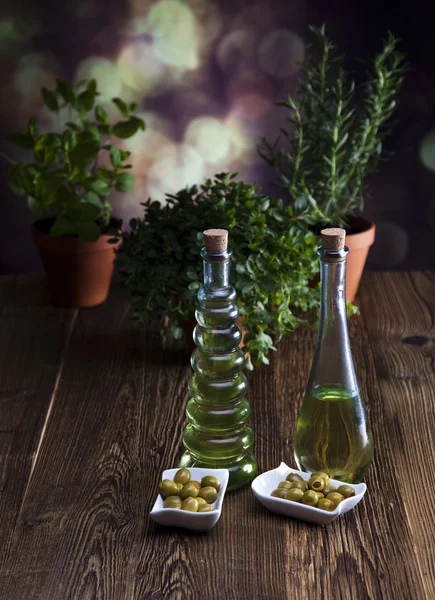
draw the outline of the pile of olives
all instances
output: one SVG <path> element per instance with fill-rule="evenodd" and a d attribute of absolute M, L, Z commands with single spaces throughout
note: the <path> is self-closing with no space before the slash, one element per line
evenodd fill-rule
<path fill-rule="evenodd" d="M 305 481 L 298 473 L 291 472 L 287 475 L 286 480 L 280 482 L 277 489 L 272 492 L 271 496 L 296 502 L 300 502 L 307 505 L 328 511 L 334 511 L 340 502 L 355 495 L 355 490 L 349 485 L 343 484 L 337 488 L 329 484 L 329 476 L 323 472 L 315 472 L 311 474 L 309 481 Z"/>
<path fill-rule="evenodd" d="M 164 508 L 180 509 L 191 512 L 209 512 L 213 510 L 212 503 L 216 500 L 220 487 L 220 481 L 214 476 L 206 476 L 202 478 L 201 482 L 191 480 L 191 474 L 188 469 L 182 468 L 177 471 L 173 480 L 167 479 L 162 480 L 159 485 L 159 491 L 164 501 Z"/>

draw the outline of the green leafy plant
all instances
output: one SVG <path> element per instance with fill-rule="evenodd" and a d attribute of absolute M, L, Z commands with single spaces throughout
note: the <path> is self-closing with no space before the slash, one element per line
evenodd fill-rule
<path fill-rule="evenodd" d="M 362 96 L 362 103 L 359 107 L 355 100 L 355 82 L 343 68 L 343 56 L 338 55 L 335 47 L 328 38 L 323 24 L 320 28 L 310 27 L 314 38 L 309 54 L 302 67 L 302 76 L 296 91 L 280 104 L 288 110 L 286 120 L 289 127 L 281 129 L 281 135 L 273 145 L 263 138 L 259 150 L 263 159 L 276 169 L 278 185 L 289 193 L 295 215 L 305 219 L 309 225 L 328 224 L 348 228 L 350 215 L 363 209 L 364 196 L 367 192 L 366 175 L 376 170 L 382 151 L 382 143 L 391 126 L 391 117 L 397 105 L 397 98 L 406 68 L 403 54 L 396 51 L 398 40 L 389 32 L 381 51 L 372 61 Z"/>
<path fill-rule="evenodd" d="M 39 134 L 37 120 L 29 120 L 26 133 L 11 133 L 6 137 L 9 141 L 33 153 L 33 158 L 30 162 L 10 161 L 12 165 L 8 174 L 9 187 L 16 193 L 27 196 L 28 207 L 36 214 L 54 216 L 55 220 L 50 230 L 52 236 L 76 235 L 91 242 L 108 230 L 111 220 L 112 206 L 108 198 L 113 189 L 122 192 L 128 192 L 134 185 L 134 177 L 129 171 L 131 164 L 125 164 L 131 153 L 121 149 L 112 143 L 112 137 L 126 139 L 145 129 L 145 122 L 135 115 L 136 104 L 128 104 L 115 97 L 113 101 L 124 119 L 112 125 L 106 110 L 96 102 L 99 95 L 96 80 L 82 81 L 73 86 L 59 79 L 55 90 L 42 88 L 43 100 L 48 109 L 56 113 L 65 108 L 70 110 L 70 118 L 62 133 L 51 132 Z M 101 164 L 102 153 L 107 153 L 109 166 Z"/>
<path fill-rule="evenodd" d="M 238 294 L 238 303 L 246 333 L 244 341 L 250 368 L 255 363 L 268 363 L 267 355 L 271 349 L 275 350 L 273 336 L 277 334 L 278 339 L 294 330 L 305 314 L 318 304 L 318 291 L 309 285 L 317 269 L 317 261 L 313 261 L 316 243 L 315 237 L 293 214 L 293 209 L 278 199 L 262 195 L 256 185 L 235 181 L 236 176 L 223 173 L 206 182 L 199 189 L 195 186 L 184 189 L 173 195 L 167 195 L 167 204 L 149 200 L 143 204 L 145 211 L 144 219 L 134 219 L 130 222 L 131 232 L 123 235 L 123 244 L 117 253 L 116 265 L 121 284 L 129 290 L 133 306 L 133 317 L 141 324 L 167 316 L 169 323 L 164 332 L 178 338 L 182 336 L 182 325 L 194 312 L 197 292 L 203 281 L 202 264 L 199 254 L 203 244 L 203 230 L 212 227 L 229 229 L 230 245 L 233 251 L 231 281 Z"/>

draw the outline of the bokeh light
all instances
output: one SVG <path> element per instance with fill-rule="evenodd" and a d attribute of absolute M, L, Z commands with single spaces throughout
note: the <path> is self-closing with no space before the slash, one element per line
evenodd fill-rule
<path fill-rule="evenodd" d="M 304 60 L 305 52 L 305 48 L 303 40 L 295 33 L 291 31 L 281 29 L 272 32 L 263 38 L 258 49 L 258 60 L 260 68 L 266 74 L 278 78 L 284 78 L 294 74 L 300 69 L 300 64 Z"/>
<path fill-rule="evenodd" d="M 205 162 L 215 165 L 227 158 L 231 149 L 231 142 L 229 133 L 224 123 L 215 118 L 209 117 L 199 117 L 191 122 L 186 131 L 185 138 L 185 142 L 196 149 Z"/>
<path fill-rule="evenodd" d="M 193 12 L 188 6 L 179 0 L 161 0 L 150 8 L 147 21 L 153 36 L 153 47 L 156 55 L 163 63 L 182 70 L 198 68 L 199 64 L 198 26 Z"/>
<path fill-rule="evenodd" d="M 257 38 L 255 31 L 252 29 L 238 29 L 229 33 L 222 38 L 217 48 L 216 57 L 219 65 L 224 73 L 237 73 L 240 69 L 245 69 L 251 66 L 255 63 L 255 53 Z"/>
<path fill-rule="evenodd" d="M 230 80 L 228 87 L 228 95 L 234 109 L 238 113 L 240 117 L 254 120 L 258 118 L 268 111 L 269 111 L 273 104 L 273 87 L 270 81 L 263 75 L 253 70 L 248 69 L 243 71 L 236 77 Z"/>
<path fill-rule="evenodd" d="M 131 160 L 133 167 L 132 172 L 136 175 L 147 175 L 152 165 L 159 160 L 174 147 L 171 124 L 166 120 L 153 113 L 147 112 L 137 113 L 146 122 L 147 128 L 145 133 L 139 133 L 131 138 L 124 140 L 122 144 L 124 148 L 132 153 Z"/>
<path fill-rule="evenodd" d="M 435 129 L 430 131 L 425 135 L 421 141 L 420 148 L 420 159 L 424 166 L 431 171 L 435 171 Z"/>
<path fill-rule="evenodd" d="M 93 78 L 97 80 L 100 93 L 99 102 L 106 102 L 115 97 L 121 96 L 123 91 L 123 85 L 119 69 L 112 61 L 104 57 L 98 56 L 91 56 L 80 63 L 76 73 L 76 81 Z"/>
<path fill-rule="evenodd" d="M 117 60 L 117 65 L 120 75 L 120 79 L 127 87 L 136 91 L 142 96 L 149 95 L 152 91 L 156 93 L 162 90 L 168 83 L 168 75 L 167 70 L 160 60 L 156 58 L 153 48 L 150 43 L 142 41 L 137 41 L 129 44 L 123 48 Z"/>
<path fill-rule="evenodd" d="M 148 190 L 149 194 L 152 198 L 163 202 L 165 193 L 175 193 L 179 190 L 187 185 L 197 184 L 203 180 L 205 172 L 203 159 L 195 148 L 186 144 L 182 145 L 172 144 L 159 159 L 155 161 L 148 173 Z"/>

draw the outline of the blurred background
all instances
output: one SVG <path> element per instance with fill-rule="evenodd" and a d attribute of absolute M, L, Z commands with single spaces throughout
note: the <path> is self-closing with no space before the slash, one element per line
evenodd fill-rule
<path fill-rule="evenodd" d="M 24 129 L 29 118 L 38 117 L 47 131 L 58 127 L 69 118 L 61 114 L 55 119 L 42 105 L 40 86 L 54 87 L 56 76 L 71 81 L 95 77 L 102 93 L 99 101 L 110 111 L 114 110 L 108 101 L 115 96 L 138 103 L 140 114 L 147 122 L 147 133 L 122 142 L 132 154 L 136 183 L 133 191 L 116 200 L 117 213 L 126 220 L 143 213 L 140 204 L 149 197 L 163 202 L 166 195 L 221 171 L 238 171 L 243 179 L 257 181 L 269 193 L 280 194 L 273 184 L 274 175 L 258 156 L 255 148 L 260 134 L 273 140 L 283 123 L 283 113 L 275 104 L 293 90 L 299 74 L 299 63 L 305 58 L 308 24 L 326 23 L 330 37 L 346 55 L 346 68 L 354 70 L 357 81 L 364 75 L 364 66 L 359 59 L 367 60 L 377 52 L 388 28 L 403 39 L 399 49 L 407 54 L 412 71 L 408 73 L 400 96 L 399 121 L 385 148 L 395 154 L 371 178 L 372 196 L 367 198 L 364 214 L 377 222 L 377 239 L 369 254 L 368 269 L 419 269 L 435 267 L 435 69 L 432 51 L 435 45 L 432 9 L 420 0 L 412 2 L 324 0 L 69 0 L 55 1 L 18 0 L 2 4 L 0 15 L 0 74 L 2 93 L 0 104 L 0 150 L 17 159 L 21 153 L 3 140 L 5 133 Z M 33 217 L 28 211 L 25 198 L 15 196 L 6 185 L 7 162 L 0 160 L 1 201 L 3 223 L 0 256 L 0 273 L 28 273 L 42 270 L 30 233 Z"/>

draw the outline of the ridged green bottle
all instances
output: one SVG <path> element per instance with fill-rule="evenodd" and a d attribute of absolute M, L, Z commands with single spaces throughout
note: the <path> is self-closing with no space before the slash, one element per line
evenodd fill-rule
<path fill-rule="evenodd" d="M 229 272 L 231 252 L 227 247 L 229 233 L 225 230 L 213 229 L 204 232 L 205 247 L 201 252 L 204 264 L 204 283 L 198 293 L 196 316 L 197 323 L 194 333 L 194 340 L 197 347 L 190 358 L 194 373 L 189 382 L 190 399 L 186 408 L 186 414 L 189 422 L 184 432 L 183 441 L 186 450 L 181 459 L 180 467 L 226 468 L 230 471 L 228 490 L 233 490 L 241 487 L 253 479 L 257 470 L 256 458 L 252 455 L 253 433 L 246 423 L 250 413 L 250 406 L 245 398 L 247 391 L 247 380 L 243 371 L 245 362 L 244 354 L 239 347 L 241 331 L 237 324 L 238 313 L 235 290 L 229 284 Z"/>

